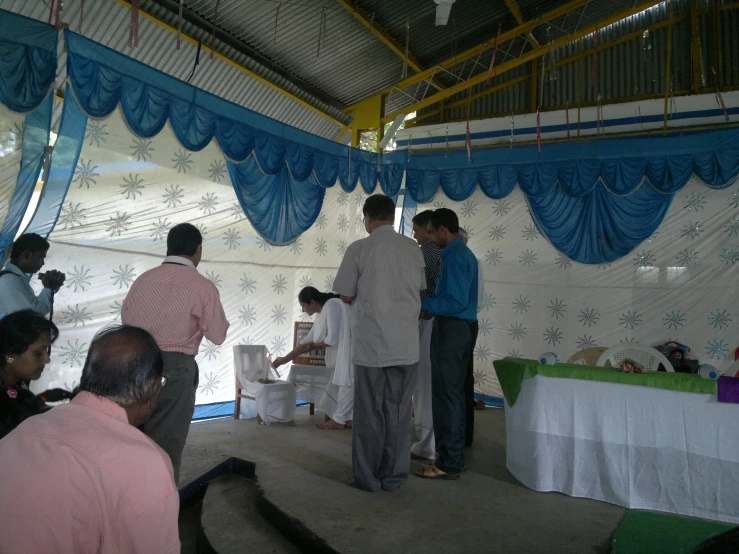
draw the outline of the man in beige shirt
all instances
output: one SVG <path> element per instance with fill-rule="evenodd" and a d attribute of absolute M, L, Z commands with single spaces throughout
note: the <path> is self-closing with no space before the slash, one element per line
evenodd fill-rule
<path fill-rule="evenodd" d="M 372 195 L 364 204 L 365 227 L 370 236 L 349 245 L 334 282 L 334 291 L 340 294 L 344 301 L 352 304 L 351 328 L 355 382 L 353 449 L 352 455 L 354 483 L 358 488 L 369 491 L 394 491 L 406 481 L 410 469 L 411 425 L 411 403 L 419 357 L 418 321 L 420 310 L 420 291 L 426 288 L 423 256 L 415 241 L 398 234 L 393 227 L 395 208 L 392 199 L 383 195 Z"/>

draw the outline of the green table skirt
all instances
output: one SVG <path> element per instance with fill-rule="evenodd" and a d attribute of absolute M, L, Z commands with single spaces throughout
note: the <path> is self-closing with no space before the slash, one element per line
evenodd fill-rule
<path fill-rule="evenodd" d="M 523 379 L 541 375 L 547 377 L 577 379 L 651 387 L 677 391 L 705 394 L 716 394 L 717 386 L 716 381 L 704 379 L 697 375 L 669 372 L 648 372 L 644 374 L 625 373 L 612 368 L 596 367 L 570 364 L 542 365 L 538 361 L 515 358 L 504 358 L 493 363 L 495 369 L 506 400 L 510 406 L 514 405 L 520 392 Z"/>

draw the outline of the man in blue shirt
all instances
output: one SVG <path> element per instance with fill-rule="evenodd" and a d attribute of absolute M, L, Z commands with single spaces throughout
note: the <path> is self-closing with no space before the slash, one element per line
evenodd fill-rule
<path fill-rule="evenodd" d="M 432 479 L 459 479 L 464 466 L 465 426 L 465 406 L 464 385 L 470 353 L 471 323 L 477 321 L 478 289 L 478 260 L 461 239 L 458 217 L 452 210 L 443 208 L 434 211 L 431 221 L 430 232 L 433 240 L 442 250 L 442 269 L 433 298 L 422 299 L 422 311 L 435 315 L 431 344 L 432 382 L 432 405 L 436 446 L 438 458 L 435 464 L 418 472 L 419 476 Z"/>
<path fill-rule="evenodd" d="M 50 245 L 47 240 L 36 234 L 22 234 L 14 243 L 11 251 L 10 258 L 0 272 L 0 318 L 14 312 L 30 309 L 44 316 L 51 312 L 53 294 L 57 292 L 64 282 L 65 275 L 59 271 L 51 270 L 39 276 L 44 288 L 40 294 L 36 295 L 29 281 L 29 276 L 38 272 L 44 264 L 47 253 Z"/>

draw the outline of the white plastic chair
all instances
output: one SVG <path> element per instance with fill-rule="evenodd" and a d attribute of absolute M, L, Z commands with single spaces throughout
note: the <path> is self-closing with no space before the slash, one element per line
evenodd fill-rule
<path fill-rule="evenodd" d="M 596 366 L 605 366 L 607 362 L 612 367 L 617 367 L 625 359 L 629 358 L 639 363 L 646 369 L 652 371 L 657 371 L 660 363 L 667 372 L 674 372 L 674 369 L 666 357 L 654 348 L 646 345 L 635 343 L 625 343 L 610 348 L 603 353 L 598 360 Z"/>

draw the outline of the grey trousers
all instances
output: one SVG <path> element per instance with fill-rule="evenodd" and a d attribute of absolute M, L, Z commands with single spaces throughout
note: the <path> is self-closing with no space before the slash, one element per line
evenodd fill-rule
<path fill-rule="evenodd" d="M 194 409 L 196 393 L 199 381 L 199 371 L 194 356 L 172 352 L 162 352 L 164 361 L 164 375 L 167 379 L 166 385 L 162 388 L 156 410 L 150 419 L 142 428 L 145 434 L 153 440 L 170 456 L 174 471 L 175 484 L 178 483 L 182 457 Z"/>
<path fill-rule="evenodd" d="M 407 479 L 410 469 L 411 427 L 411 402 L 418 363 L 406 366 L 372 367 L 355 365 L 354 412 L 352 452 L 353 474 L 358 488 L 373 492 L 381 489 L 391 492 L 403 485 Z"/>

